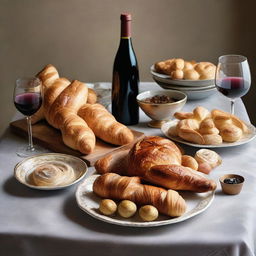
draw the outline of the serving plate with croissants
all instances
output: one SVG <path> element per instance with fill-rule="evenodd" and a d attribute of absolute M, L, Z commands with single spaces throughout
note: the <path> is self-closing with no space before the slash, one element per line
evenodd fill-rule
<path fill-rule="evenodd" d="M 142 221 L 137 212 L 132 218 L 123 218 L 117 214 L 110 216 L 103 215 L 98 209 L 102 197 L 97 196 L 93 191 L 93 185 L 96 179 L 100 177 L 100 175 L 92 175 L 84 180 L 78 187 L 76 194 L 76 199 L 79 207 L 88 214 L 97 219 L 101 221 L 116 225 L 134 227 L 150 227 L 166 225 L 172 224 L 176 223 L 181 222 L 199 214 L 206 210 L 211 204 L 214 199 L 214 193 L 213 191 L 197 194 L 196 193 L 184 192 L 180 193 L 182 197 L 186 202 L 186 212 L 182 215 L 178 217 L 170 217 L 164 214 L 160 214 L 156 221 Z"/>
<path fill-rule="evenodd" d="M 212 148 L 237 146 L 248 143 L 256 137 L 256 128 L 251 124 L 247 124 L 236 116 L 218 109 L 214 109 L 210 111 L 202 106 L 198 106 L 191 112 L 176 112 L 173 117 L 177 118 L 162 125 L 161 130 L 165 136 L 177 142 L 196 147 Z"/>
<path fill-rule="evenodd" d="M 183 221 L 203 212 L 209 207 L 214 198 L 214 192 L 217 186 L 215 181 L 210 178 L 209 174 L 211 170 L 221 164 L 222 160 L 220 156 L 215 152 L 210 150 L 204 149 L 199 150 L 194 157 L 184 154 L 178 146 L 170 140 L 159 136 L 148 136 L 134 144 L 133 148 L 114 154 L 108 155 L 98 160 L 95 165 L 95 169 L 97 173 L 87 178 L 78 187 L 76 194 L 76 199 L 79 207 L 87 213 L 95 218 L 109 223 L 126 226 L 143 227 L 157 226 L 171 224 Z M 108 212 L 101 211 L 102 200 L 112 200 L 113 204 L 122 204 L 123 200 L 127 200 L 140 207 L 148 206 L 156 209 L 159 213 L 158 217 L 150 221 L 141 219 L 139 214 L 135 212 L 127 218 L 118 211 Z"/>

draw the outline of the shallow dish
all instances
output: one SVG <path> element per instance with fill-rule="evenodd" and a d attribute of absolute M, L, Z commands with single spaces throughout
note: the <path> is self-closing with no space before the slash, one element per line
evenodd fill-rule
<path fill-rule="evenodd" d="M 168 134 L 169 127 L 170 128 L 176 126 L 179 120 L 174 120 L 167 122 L 162 125 L 161 129 L 164 135 L 174 141 L 187 145 L 195 147 L 206 148 L 220 148 L 237 146 L 245 144 L 249 142 L 255 138 L 256 136 L 256 128 L 251 124 L 246 124 L 248 127 L 250 131 L 250 133 L 245 136 L 240 140 L 232 143 L 224 142 L 221 144 L 217 145 L 213 145 L 197 144 L 186 141 L 181 138 L 176 136 L 172 136 Z"/>
<path fill-rule="evenodd" d="M 178 80 L 170 79 L 172 78 L 168 75 L 157 73 L 154 68 L 154 65 L 152 65 L 150 69 L 151 74 L 159 80 L 165 83 L 173 85 L 188 86 L 202 86 L 213 85 L 214 83 L 214 79 L 206 80 Z"/>
<path fill-rule="evenodd" d="M 15 178 L 21 183 L 31 188 L 41 190 L 56 190 L 65 188 L 70 186 L 80 181 L 85 175 L 88 169 L 86 163 L 79 158 L 70 155 L 55 153 L 45 153 L 47 154 L 42 154 L 34 156 L 27 158 L 20 162 L 15 166 L 14 173 Z M 53 161 L 59 161 L 65 163 L 69 165 L 73 168 L 74 172 L 74 177 L 71 181 L 64 185 L 54 186 L 38 186 L 34 184 L 31 179 L 31 174 L 36 167 L 37 166 L 43 163 L 51 162 Z"/>
<path fill-rule="evenodd" d="M 95 180 L 99 175 L 92 175 L 84 180 L 78 187 L 76 193 L 76 200 L 79 207 L 88 214 L 95 218 L 104 222 L 122 226 L 137 227 L 148 227 L 159 226 L 177 223 L 188 219 L 194 216 L 199 214 L 204 211 L 209 207 L 212 202 L 214 198 L 214 192 L 199 193 L 185 192 L 180 193 L 185 200 L 187 204 L 187 211 L 183 215 L 179 217 L 173 218 L 167 217 L 169 216 L 160 215 L 156 221 L 146 222 L 142 221 L 139 217 L 137 212 L 133 218 L 125 219 L 117 215 L 113 216 L 106 216 L 102 214 L 98 211 L 99 205 L 101 198 L 94 194 L 92 188 L 93 184 Z"/>

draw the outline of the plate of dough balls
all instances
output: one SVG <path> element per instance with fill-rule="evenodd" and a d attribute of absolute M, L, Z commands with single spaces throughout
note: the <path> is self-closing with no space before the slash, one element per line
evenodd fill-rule
<path fill-rule="evenodd" d="M 202 193 L 191 193 L 191 191 L 179 191 L 180 195 L 176 191 L 172 190 L 176 195 L 182 196 L 182 202 L 184 202 L 184 209 L 180 206 L 177 211 L 182 211 L 174 214 L 171 216 L 161 213 L 161 209 L 157 209 L 157 207 L 150 204 L 138 204 L 130 200 L 118 200 L 111 198 L 106 198 L 102 197 L 97 194 L 97 190 L 100 189 L 102 193 L 104 189 L 101 185 L 102 180 L 108 181 L 109 177 L 116 175 L 118 179 L 139 179 L 139 177 L 129 177 L 121 176 L 111 173 L 103 175 L 94 174 L 88 177 L 81 183 L 79 185 L 76 191 L 76 200 L 79 207 L 85 212 L 94 218 L 104 222 L 121 226 L 136 227 L 150 227 L 166 225 L 181 222 L 201 213 L 207 209 L 211 204 L 214 198 L 214 191 L 210 191 Z M 96 190 L 95 187 L 97 182 L 97 188 Z"/>
<path fill-rule="evenodd" d="M 165 89 L 179 90 L 187 94 L 189 100 L 193 100 L 205 98 L 211 95 L 216 92 L 214 81 L 216 67 L 213 63 L 204 61 L 203 62 L 189 61 L 185 60 L 181 58 L 174 58 L 157 62 L 153 65 L 152 65 L 150 70 L 153 78 L 158 85 Z"/>

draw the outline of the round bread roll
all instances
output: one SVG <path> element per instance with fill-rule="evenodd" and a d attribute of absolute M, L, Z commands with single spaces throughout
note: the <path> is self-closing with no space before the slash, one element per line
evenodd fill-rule
<path fill-rule="evenodd" d="M 176 69 L 182 70 L 184 67 L 185 61 L 183 59 L 179 58 L 175 59 L 171 62 L 171 64 L 170 69 L 173 70 L 178 70 Z"/>
<path fill-rule="evenodd" d="M 194 68 L 194 64 L 192 62 L 186 61 L 185 60 L 184 66 L 184 70 L 194 69 L 192 68 Z"/>
<path fill-rule="evenodd" d="M 188 167 L 194 170 L 197 170 L 198 168 L 198 164 L 196 160 L 196 159 L 191 156 L 187 155 L 182 155 L 182 166 Z"/>
<path fill-rule="evenodd" d="M 200 76 L 198 72 L 193 69 L 190 69 L 182 71 L 184 72 L 184 79 L 189 80 L 198 80 Z"/>
<path fill-rule="evenodd" d="M 212 167 L 210 168 L 215 168 L 217 166 L 221 164 L 222 160 L 221 158 L 215 151 L 207 149 L 201 149 L 197 151 L 195 155 L 195 158 L 199 164 L 200 165 L 202 163 L 206 163 L 210 165 Z"/>
<path fill-rule="evenodd" d="M 137 207 L 135 203 L 129 200 L 124 200 L 120 202 L 118 206 L 118 211 L 119 215 L 125 218 L 127 218 L 131 217 L 136 213 L 137 209 Z"/>
<path fill-rule="evenodd" d="M 146 206 L 142 206 L 139 210 L 139 214 L 141 218 L 145 221 L 153 221 L 157 219 L 159 214 L 158 213 L 158 209 L 151 205 L 144 205 Z"/>
<path fill-rule="evenodd" d="M 109 199 L 105 199 L 101 201 L 100 204 L 99 208 L 100 212 L 107 216 L 112 215 L 116 212 L 117 208 L 117 206 L 115 202 L 113 200 Z"/>
<path fill-rule="evenodd" d="M 183 77 L 184 75 L 182 70 L 178 69 L 176 70 L 171 72 L 171 78 L 174 79 L 179 79 L 177 80 L 183 79 Z"/>

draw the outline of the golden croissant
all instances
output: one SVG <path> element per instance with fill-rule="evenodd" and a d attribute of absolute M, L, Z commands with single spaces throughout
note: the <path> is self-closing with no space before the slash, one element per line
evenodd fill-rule
<path fill-rule="evenodd" d="M 184 199 L 179 195 L 179 193 L 173 190 L 165 190 L 165 189 L 149 185 L 144 185 L 140 183 L 140 178 L 136 177 L 131 177 L 121 176 L 117 174 L 113 173 L 108 173 L 98 177 L 95 181 L 93 185 L 93 192 L 99 196 L 103 198 L 109 198 L 119 200 L 123 200 L 125 199 L 130 200 L 137 204 L 141 205 L 145 205 L 149 204 L 155 206 L 158 210 L 160 212 L 166 215 L 173 217 L 181 216 L 185 212 L 186 208 L 186 204 Z"/>
<path fill-rule="evenodd" d="M 97 99 L 96 93 L 92 89 L 88 89 L 85 83 L 75 80 L 71 82 L 65 78 L 60 78 L 57 69 L 52 65 L 47 65 L 37 76 L 41 79 L 43 86 L 43 90 L 44 98 L 42 106 L 37 113 L 32 116 L 33 123 L 45 118 L 49 124 L 55 128 L 60 130 L 62 134 L 63 142 L 68 146 L 81 152 L 81 153 L 88 154 L 94 150 L 96 141 L 95 135 L 108 142 L 117 145 L 123 145 L 132 142 L 134 138 L 133 133 L 125 126 L 117 122 L 113 116 L 102 106 L 99 104 L 95 104 Z"/>

